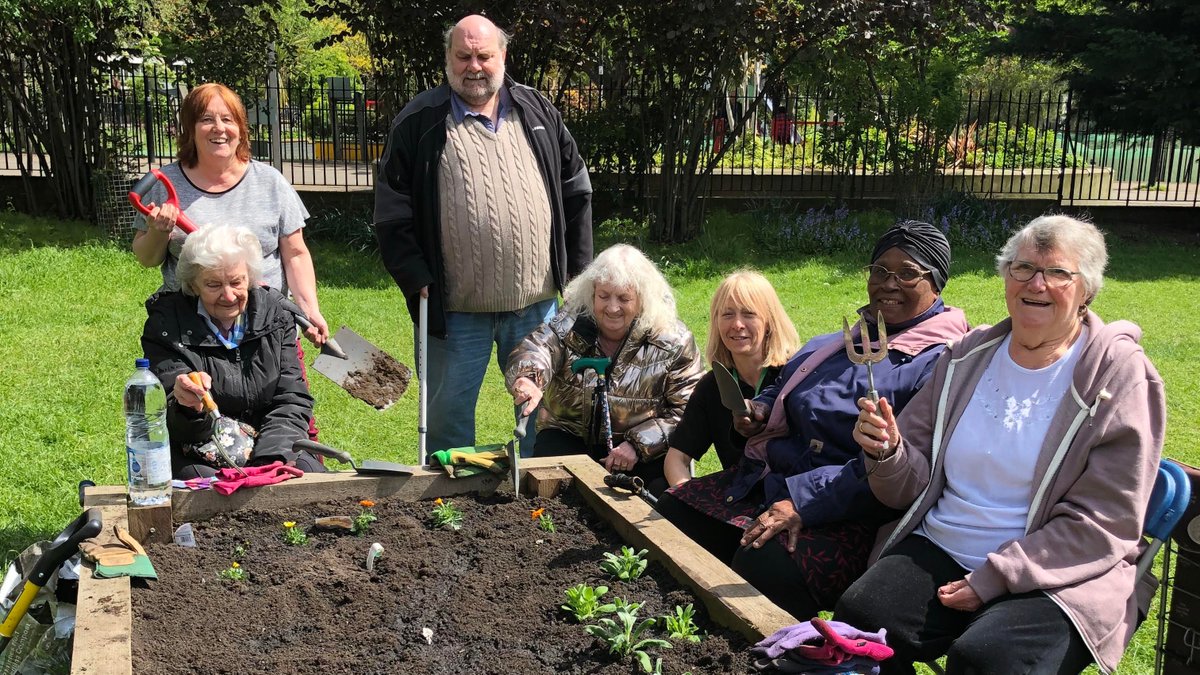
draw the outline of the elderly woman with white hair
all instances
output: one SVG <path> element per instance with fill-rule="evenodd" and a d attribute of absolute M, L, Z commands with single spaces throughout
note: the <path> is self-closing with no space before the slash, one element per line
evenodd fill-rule
<path fill-rule="evenodd" d="M 602 252 L 564 291 L 564 306 L 553 319 L 530 334 L 509 356 L 505 381 L 516 402 L 528 415 L 541 403 L 534 456 L 588 454 L 609 470 L 641 477 L 655 495 L 666 488 L 663 465 L 670 435 L 679 421 L 693 389 L 703 374 L 703 363 L 693 335 L 677 317 L 674 297 L 669 285 L 651 261 L 637 249 L 620 243 Z M 582 358 L 609 358 L 607 375 L 613 450 L 609 453 L 591 404 L 598 373 L 589 369 L 574 374 L 571 365 Z"/>
<path fill-rule="evenodd" d="M 1102 285 L 1107 256 L 1102 234 L 1092 225 L 1066 216 L 1043 216 L 1032 221 L 1009 240 L 997 258 L 1009 316 L 995 326 L 979 328 L 945 349 L 929 382 L 896 418 L 886 397 L 876 405 L 863 398 L 853 434 L 867 457 L 869 488 L 884 505 L 907 511 L 876 550 L 877 562 L 840 598 L 835 617 L 866 630 L 884 629 L 896 656 L 883 664 L 884 672 L 913 673 L 912 663 L 947 656 L 947 673 L 1075 673 L 1095 661 L 1103 672 L 1114 671 L 1153 595 L 1153 580 L 1136 578 L 1136 561 L 1143 550 L 1142 525 L 1160 457 L 1166 414 L 1162 380 L 1140 346 L 1141 329 L 1127 321 L 1104 322 L 1089 308 Z"/>
<path fill-rule="evenodd" d="M 278 291 L 262 285 L 262 255 L 258 238 L 245 227 L 205 226 L 189 236 L 182 247 L 176 271 L 182 291 L 156 293 L 146 303 L 148 315 L 141 341 L 144 352 L 168 394 L 167 420 L 172 449 L 173 475 L 179 479 L 213 476 L 217 469 L 209 444 L 214 427 L 203 412 L 202 395 L 209 390 L 222 414 L 247 426 L 257 435 L 247 463 L 255 466 L 280 460 L 306 471 L 324 471 L 320 462 L 309 453 L 292 451 L 292 442 L 305 438 L 314 402 L 302 377 L 295 345 L 295 306 Z M 190 375 L 197 375 L 202 384 L 194 383 Z"/>

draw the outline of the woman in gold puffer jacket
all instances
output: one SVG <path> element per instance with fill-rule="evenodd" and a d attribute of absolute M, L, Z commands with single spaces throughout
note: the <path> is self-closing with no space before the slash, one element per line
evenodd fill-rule
<path fill-rule="evenodd" d="M 669 437 L 681 417 L 689 396 L 703 374 L 702 359 L 692 334 L 677 317 L 672 290 L 655 266 L 637 248 L 618 244 L 604 251 L 564 290 L 564 307 L 553 319 L 530 334 L 509 356 L 505 381 L 516 402 L 528 413 L 543 404 L 537 420 L 536 457 L 586 453 L 610 471 L 640 476 L 655 495 L 667 487 L 662 467 Z M 610 454 L 600 431 L 603 426 L 593 413 L 593 395 L 598 377 L 593 368 L 574 373 L 571 366 L 582 358 L 608 357 L 608 399 L 614 446 Z"/>

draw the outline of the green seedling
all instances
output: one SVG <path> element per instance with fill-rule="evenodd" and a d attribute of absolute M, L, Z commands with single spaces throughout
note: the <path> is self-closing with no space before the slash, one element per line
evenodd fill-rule
<path fill-rule="evenodd" d="M 232 554 L 234 560 L 239 561 L 244 560 L 250 547 L 250 541 L 245 541 L 234 547 Z"/>
<path fill-rule="evenodd" d="M 639 578 L 648 565 L 648 561 L 643 558 L 647 553 L 646 549 L 636 552 L 630 547 L 622 545 L 620 555 L 607 552 L 604 554 L 605 559 L 601 564 L 601 570 L 615 578 L 625 581 L 630 581 Z"/>
<path fill-rule="evenodd" d="M 459 530 L 462 526 L 464 517 L 462 512 L 449 501 L 444 501 L 440 498 L 435 500 L 435 506 L 432 513 L 435 528 L 455 530 Z"/>
<path fill-rule="evenodd" d="M 577 621 L 581 623 L 592 618 L 597 614 L 615 611 L 615 604 L 600 604 L 600 598 L 610 590 L 605 586 L 592 587 L 582 583 L 563 592 L 567 598 L 567 604 L 560 606 L 571 613 Z"/>
<path fill-rule="evenodd" d="M 353 525 L 352 530 L 354 534 L 360 536 L 365 533 L 370 529 L 371 524 L 377 520 L 377 516 L 372 512 L 376 502 L 365 499 L 359 501 L 360 511 L 353 519 Z"/>
<path fill-rule="evenodd" d="M 628 602 L 624 599 L 619 597 L 615 597 L 611 607 L 613 607 L 612 612 L 619 612 L 624 611 L 630 613 L 635 614 L 639 611 L 643 604 L 644 603 L 632 602 Z"/>
<path fill-rule="evenodd" d="M 243 567 L 236 561 L 231 563 L 230 567 L 220 572 L 220 577 L 231 581 L 242 582 L 247 580 L 247 573 Z"/>
<path fill-rule="evenodd" d="M 296 527 L 295 521 L 285 521 L 283 524 L 283 539 L 288 545 L 295 546 L 302 546 L 306 545 L 308 541 L 308 535 Z"/>
<path fill-rule="evenodd" d="M 548 533 L 554 533 L 556 530 L 551 514 L 544 514 L 538 517 L 537 525 L 540 529 Z"/>
<path fill-rule="evenodd" d="M 639 639 L 643 633 L 653 626 L 656 621 L 652 618 L 638 622 L 636 612 L 623 610 L 616 613 L 616 619 L 606 617 L 600 619 L 598 624 L 585 626 L 585 630 L 588 634 L 601 639 L 607 643 L 610 652 L 624 658 L 633 655 L 638 661 L 644 672 L 650 673 L 655 672 L 655 667 L 645 649 L 653 647 L 668 649 L 672 647 L 671 643 L 665 640 L 654 638 Z"/>
<path fill-rule="evenodd" d="M 690 603 L 685 606 L 675 606 L 673 615 L 665 615 L 663 618 L 668 636 L 673 639 L 683 639 L 698 644 L 701 640 L 700 628 L 694 623 L 695 612 L 693 605 Z"/>

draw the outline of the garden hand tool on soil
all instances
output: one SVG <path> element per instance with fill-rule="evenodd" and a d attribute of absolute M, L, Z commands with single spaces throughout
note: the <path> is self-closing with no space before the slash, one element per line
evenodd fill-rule
<path fill-rule="evenodd" d="M 751 413 L 750 408 L 742 394 L 741 389 L 732 373 L 720 362 L 713 361 L 714 378 L 717 384 L 721 401 L 724 407 L 737 415 L 749 417 Z"/>
<path fill-rule="evenodd" d="M 175 206 L 180 211 L 176 220 L 176 226 L 188 235 L 197 229 L 195 224 L 182 211 L 174 186 L 167 176 L 160 170 L 155 168 L 140 179 L 131 187 L 128 198 L 133 207 L 144 215 L 149 216 L 151 209 L 142 203 L 142 198 L 146 196 L 156 182 L 161 182 L 165 187 L 168 197 L 163 203 Z"/>
<path fill-rule="evenodd" d="M 112 535 L 87 539 L 79 544 L 79 549 L 85 557 L 95 562 L 95 577 L 100 578 L 133 577 L 157 579 L 157 574 L 142 545 L 130 535 L 126 529 L 118 525 L 113 528 Z"/>
<path fill-rule="evenodd" d="M 0 626 L 0 652 L 4 651 L 37 593 L 50 579 L 59 566 L 78 550 L 81 542 L 100 533 L 103 527 L 100 508 L 94 507 L 84 512 L 59 534 L 37 560 L 25 580 L 22 591 Z"/>
<path fill-rule="evenodd" d="M 241 467 L 248 456 L 248 450 L 242 450 L 253 447 L 253 440 L 247 437 L 236 420 L 221 415 L 209 391 L 205 389 L 203 397 L 203 409 L 212 418 L 214 427 L 212 442 L 218 454 L 227 467 L 235 469 L 244 477 L 246 473 Z M 198 372 L 192 372 L 187 375 L 193 383 L 203 388 L 203 382 Z M 240 463 L 236 461 L 237 456 L 242 458 Z"/>
<path fill-rule="evenodd" d="M 306 451 L 316 455 L 334 459 L 345 464 L 349 464 L 359 475 L 370 476 L 406 476 L 411 475 L 421 467 L 374 460 L 367 460 L 357 465 L 349 453 L 308 439 L 301 439 L 293 443 L 293 450 L 300 451 Z"/>
<path fill-rule="evenodd" d="M 873 377 L 873 363 L 879 363 L 887 357 L 887 339 L 886 326 L 880 311 L 877 315 L 878 345 L 877 349 L 872 349 L 868 334 L 865 320 L 860 318 L 853 327 L 859 332 L 862 343 L 862 351 L 860 355 L 854 345 L 852 330 L 845 317 L 843 317 L 843 335 L 847 357 L 853 364 L 866 364 L 868 377 L 868 389 L 867 396 L 873 403 L 878 404 L 879 400 L 879 394 L 875 387 Z M 885 440 L 884 450 L 889 449 Z"/>
<path fill-rule="evenodd" d="M 412 369 L 370 343 L 346 326 L 342 326 L 325 345 L 336 344 L 342 355 L 330 354 L 323 346 L 321 354 L 313 361 L 313 368 L 355 397 L 380 410 L 385 410 L 393 404 L 404 394 L 412 377 Z"/>
<path fill-rule="evenodd" d="M 623 489 L 639 496 L 653 506 L 657 505 L 657 498 L 647 491 L 644 486 L 644 482 L 642 478 L 622 473 L 616 473 L 614 474 L 607 474 L 602 478 L 605 485 L 614 489 Z"/>

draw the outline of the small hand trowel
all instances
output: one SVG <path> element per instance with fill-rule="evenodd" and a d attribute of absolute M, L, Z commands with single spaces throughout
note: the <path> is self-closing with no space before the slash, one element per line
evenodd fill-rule
<path fill-rule="evenodd" d="M 222 416 L 209 391 L 205 389 L 203 396 L 203 409 L 213 419 L 214 427 L 212 442 L 214 447 L 226 466 L 236 469 L 243 477 L 247 475 L 234 458 L 238 450 L 253 445 L 252 439 L 248 438 L 236 420 Z M 199 373 L 191 372 L 188 376 L 193 383 L 203 388 L 203 383 Z"/>
<path fill-rule="evenodd" d="M 749 417 L 750 409 L 734 376 L 724 365 L 717 361 L 713 361 L 713 372 L 718 388 L 722 404 L 734 414 Z"/>

